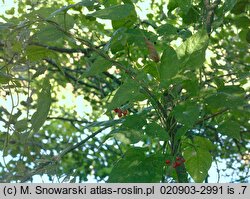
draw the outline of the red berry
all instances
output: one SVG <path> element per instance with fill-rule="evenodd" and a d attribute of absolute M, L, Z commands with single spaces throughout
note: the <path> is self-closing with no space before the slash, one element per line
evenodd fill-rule
<path fill-rule="evenodd" d="M 117 109 L 116 107 L 114 110 L 115 113 L 118 113 L 119 111 L 118 107 Z"/>
<path fill-rule="evenodd" d="M 174 168 L 176 168 L 178 166 L 175 161 L 172 166 Z"/>
<path fill-rule="evenodd" d="M 128 111 L 126 110 L 125 111 L 124 109 L 123 114 L 125 117 L 128 113 Z"/>
<path fill-rule="evenodd" d="M 121 118 L 122 116 L 122 112 L 118 112 L 118 117 Z"/>
<path fill-rule="evenodd" d="M 172 168 L 175 168 L 181 165 L 183 163 L 179 161 L 175 161 L 172 166 L 174 167 Z"/>
<path fill-rule="evenodd" d="M 183 163 L 179 161 L 176 161 L 176 165 L 179 166 Z"/>
<path fill-rule="evenodd" d="M 177 161 L 183 159 L 180 157 L 176 157 L 176 159 Z"/>
<path fill-rule="evenodd" d="M 172 162 L 170 160 L 166 160 L 166 164 L 168 165 Z"/>

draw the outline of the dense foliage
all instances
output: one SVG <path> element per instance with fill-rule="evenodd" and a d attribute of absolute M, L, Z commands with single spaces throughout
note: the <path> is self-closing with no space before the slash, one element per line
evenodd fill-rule
<path fill-rule="evenodd" d="M 209 181 L 208 171 L 212 164 L 222 160 L 226 162 L 226 172 L 217 167 L 219 177 L 225 174 L 234 176 L 231 182 L 249 182 L 249 141 L 250 137 L 249 108 L 249 44 L 250 40 L 249 21 L 249 2 L 245 0 L 161 0 L 143 1 L 150 4 L 150 8 L 146 11 L 139 0 L 84 0 L 77 2 L 70 0 L 21 0 L 16 2 L 18 6 L 1 15 L 0 32 L 0 140 L 3 159 L 0 163 L 0 182 L 19 182 L 32 181 L 33 176 L 48 174 L 50 181 L 59 181 L 82 182 L 94 177 L 97 181 L 118 182 L 204 182 Z M 141 18 L 139 14 L 140 10 L 147 12 L 146 18 Z"/>

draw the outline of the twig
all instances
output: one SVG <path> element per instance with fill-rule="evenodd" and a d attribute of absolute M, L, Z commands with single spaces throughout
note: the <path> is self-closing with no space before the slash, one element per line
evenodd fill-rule
<path fill-rule="evenodd" d="M 62 53 L 66 53 L 70 54 L 75 53 L 80 53 L 78 52 L 82 53 L 87 54 L 90 52 L 89 49 L 85 49 L 81 48 L 76 49 L 62 48 L 54 46 L 50 46 L 36 42 L 33 42 L 29 44 L 32 45 L 43 47 L 48 49 L 51 50 Z"/>
<path fill-rule="evenodd" d="M 74 145 L 70 146 L 61 152 L 58 156 L 54 157 L 55 160 L 58 161 L 65 155 L 70 152 L 83 145 L 84 144 L 90 139 L 94 137 L 98 134 L 102 132 L 104 130 L 110 126 L 106 126 L 98 130 L 83 140 L 78 143 Z"/>
<path fill-rule="evenodd" d="M 85 85 L 86 87 L 93 88 L 97 90 L 99 90 L 99 88 L 95 86 L 82 81 L 83 80 L 79 80 L 75 77 L 68 73 L 69 72 L 64 71 L 65 76 L 70 79 L 81 84 L 81 85 Z M 55 67 L 60 71 L 61 71 L 59 66 L 53 61 L 49 59 L 45 59 L 45 61 Z"/>
<path fill-rule="evenodd" d="M 83 123 L 92 123 L 86 120 L 79 120 L 72 118 L 57 117 L 47 117 L 48 120 L 60 120 L 72 122 Z"/>
<path fill-rule="evenodd" d="M 224 109 L 222 109 L 222 110 L 210 115 L 204 117 L 196 122 L 196 125 L 204 122 L 205 121 L 215 117 L 226 112 L 227 111 L 229 110 L 226 108 Z"/>
<path fill-rule="evenodd" d="M 86 138 L 78 143 L 71 146 L 70 146 L 64 150 L 58 155 L 53 157 L 52 159 L 48 160 L 43 163 L 40 164 L 38 168 L 35 169 L 25 176 L 21 181 L 21 182 L 25 182 L 31 179 L 32 176 L 37 174 L 44 170 L 48 166 L 55 164 L 60 161 L 63 156 L 71 152 L 77 148 L 83 145 L 90 139 L 94 137 L 98 134 L 100 133 L 104 130 L 110 126 L 106 126 L 102 128 L 90 135 Z"/>

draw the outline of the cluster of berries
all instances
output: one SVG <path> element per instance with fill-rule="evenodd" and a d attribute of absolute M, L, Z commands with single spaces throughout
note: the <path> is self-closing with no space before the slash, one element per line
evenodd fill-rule
<path fill-rule="evenodd" d="M 117 113 L 119 118 L 123 117 L 121 116 L 126 116 L 128 114 L 128 110 L 122 110 L 119 108 L 114 109 L 114 112 Z"/>
<path fill-rule="evenodd" d="M 185 159 L 181 157 L 176 157 L 176 161 L 173 162 L 172 167 L 175 168 L 179 166 L 185 162 Z M 167 166 L 168 165 L 172 164 L 171 163 L 171 162 L 168 158 L 166 161 Z"/>

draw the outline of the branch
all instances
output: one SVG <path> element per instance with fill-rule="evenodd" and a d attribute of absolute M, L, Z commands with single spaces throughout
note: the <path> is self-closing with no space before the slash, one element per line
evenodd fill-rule
<path fill-rule="evenodd" d="M 44 160 L 44 162 L 39 165 L 39 166 L 24 177 L 21 181 L 21 182 L 25 182 L 31 179 L 32 176 L 38 174 L 45 169 L 46 169 L 47 166 L 50 166 L 55 164 L 60 161 L 62 157 L 68 153 L 72 152 L 74 150 L 79 147 L 83 145 L 90 139 L 94 137 L 98 134 L 102 132 L 104 130 L 110 126 L 106 126 L 102 128 L 90 135 L 88 137 L 76 144 L 68 147 L 59 154 L 60 155 L 55 156 L 49 160 Z"/>
<path fill-rule="evenodd" d="M 145 24 L 150 26 L 154 28 L 155 29 L 157 29 L 158 28 L 156 24 L 154 24 L 147 20 L 143 20 L 142 22 L 141 20 L 141 24 Z"/>
<path fill-rule="evenodd" d="M 48 120 L 60 120 L 72 122 L 83 123 L 92 123 L 86 120 L 79 120 L 72 118 L 57 117 L 47 117 Z"/>
<path fill-rule="evenodd" d="M 85 144 L 89 139 L 93 138 L 98 134 L 100 133 L 107 128 L 111 126 L 106 126 L 98 130 L 83 140 L 76 144 L 68 147 L 59 154 L 59 155 L 53 158 L 57 161 L 58 161 L 65 155 L 68 153 L 72 152 L 72 151 L 81 146 Z"/>
<path fill-rule="evenodd" d="M 121 81 L 113 75 L 108 72 L 104 72 L 102 73 L 111 79 L 115 81 L 113 82 L 115 82 L 119 85 L 121 85 Z"/>
<path fill-rule="evenodd" d="M 67 78 L 79 83 L 82 85 L 85 85 L 86 87 L 93 88 L 97 90 L 99 90 L 99 88 L 93 85 L 86 83 L 81 80 L 79 80 L 75 77 L 68 73 L 69 72 L 64 71 L 64 73 Z M 55 67 L 60 71 L 61 71 L 59 66 L 53 61 L 49 59 L 45 59 L 45 61 Z"/>
<path fill-rule="evenodd" d="M 30 142 L 25 142 L 26 145 L 33 146 L 38 146 L 43 149 L 45 149 L 45 148 L 42 142 L 38 143 L 39 142 L 35 142 L 29 141 Z M 24 144 L 18 139 L 13 140 L 15 139 L 11 140 L 9 140 L 8 144 L 11 144 L 16 145 L 16 144 L 20 145 Z M 4 143 L 5 141 L 5 139 L 0 139 L 0 142 Z"/>
<path fill-rule="evenodd" d="M 227 111 L 229 110 L 226 108 L 224 109 L 223 109 L 215 113 L 204 117 L 196 122 L 196 125 L 199 124 L 203 123 L 205 121 L 215 117 L 226 112 Z"/>
<path fill-rule="evenodd" d="M 214 20 L 214 16 L 215 10 L 219 4 L 221 0 L 217 0 L 213 3 L 210 2 L 210 0 L 204 0 L 204 4 L 206 12 L 205 19 L 205 21 L 204 21 L 207 32 L 209 35 L 211 32 L 211 30 L 212 24 Z"/>
<path fill-rule="evenodd" d="M 87 54 L 91 51 L 89 49 L 85 49 L 81 48 L 75 49 L 62 48 L 54 46 L 50 46 L 36 42 L 33 42 L 29 44 L 32 45 L 43 47 L 46 48 L 50 50 L 56 51 L 62 53 L 69 53 L 69 54 L 73 53 L 77 53 L 81 52 L 82 53 Z"/>

